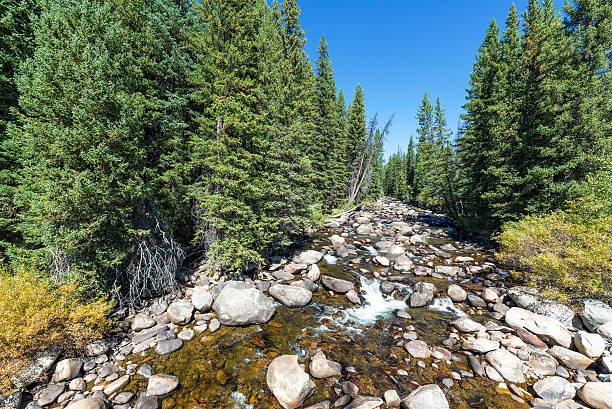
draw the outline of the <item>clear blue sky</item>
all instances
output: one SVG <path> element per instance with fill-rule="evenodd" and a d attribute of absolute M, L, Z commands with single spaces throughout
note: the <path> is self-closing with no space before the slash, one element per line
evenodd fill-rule
<path fill-rule="evenodd" d="M 502 29 L 512 0 L 447 0 L 425 1 L 401 0 L 302 0 L 297 2 L 302 10 L 301 23 L 307 38 L 306 50 L 314 64 L 321 35 L 325 33 L 338 89 L 342 87 L 348 104 L 352 98 L 356 84 L 360 82 L 365 92 L 368 117 L 378 112 L 381 123 L 395 113 L 395 121 L 385 145 L 385 156 L 407 146 L 411 134 L 416 135 L 417 122 L 415 116 L 424 93 L 427 92 L 432 100 L 439 96 L 446 111 L 449 128 L 455 133 L 464 102 L 470 74 L 476 51 L 483 39 L 490 20 L 494 17 Z M 516 0 L 515 4 L 521 13 L 525 10 L 528 0 Z"/>

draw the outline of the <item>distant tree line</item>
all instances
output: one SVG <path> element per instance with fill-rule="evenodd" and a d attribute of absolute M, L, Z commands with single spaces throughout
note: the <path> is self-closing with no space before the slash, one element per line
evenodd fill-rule
<path fill-rule="evenodd" d="M 532 214 L 541 214 L 561 209 L 584 194 L 587 183 L 610 169 L 612 157 L 612 3 L 606 0 L 577 0 L 564 7 L 564 18 L 557 13 L 551 0 L 530 0 L 526 11 L 520 16 L 513 4 L 509 12 L 503 34 L 493 19 L 477 53 L 471 76 L 462 124 L 456 139 L 452 142 L 439 101 L 433 108 L 426 94 L 418 111 L 418 143 L 415 147 L 411 138 L 407 151 L 394 154 L 385 164 L 384 193 L 444 211 L 469 227 L 488 232 L 499 230 L 504 223 Z"/>
<path fill-rule="evenodd" d="M 347 109 L 342 91 L 337 92 L 326 40 L 322 37 L 315 71 L 304 49 L 304 33 L 299 24 L 300 11 L 295 0 L 274 1 L 270 7 L 265 0 L 205 0 L 197 2 L 178 0 L 1 0 L 0 14 L 0 259 L 48 271 L 59 281 L 77 277 L 86 289 L 96 291 L 113 289 L 130 302 L 174 286 L 176 272 L 188 253 L 205 255 L 210 270 L 243 272 L 258 265 L 323 212 L 366 197 L 374 183 L 374 191 L 382 192 L 382 135 L 367 126 L 363 89 L 359 85 Z"/>

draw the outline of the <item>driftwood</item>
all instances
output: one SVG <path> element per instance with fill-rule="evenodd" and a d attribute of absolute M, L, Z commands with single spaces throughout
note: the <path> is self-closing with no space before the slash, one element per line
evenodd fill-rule
<path fill-rule="evenodd" d="M 347 214 L 351 213 L 355 210 L 359 208 L 362 204 L 362 202 L 354 207 L 339 214 L 329 216 L 329 218 L 337 218 Z"/>

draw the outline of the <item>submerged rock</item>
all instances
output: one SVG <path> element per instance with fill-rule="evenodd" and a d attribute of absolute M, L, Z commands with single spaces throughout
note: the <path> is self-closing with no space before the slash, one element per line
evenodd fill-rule
<path fill-rule="evenodd" d="M 147 388 L 147 393 L 151 396 L 164 396 L 169 394 L 177 388 L 179 384 L 178 378 L 176 376 L 161 374 L 157 374 L 159 375 L 154 375 L 149 378 L 149 382 Z"/>
<path fill-rule="evenodd" d="M 228 281 L 223 288 L 214 303 L 212 307 L 221 323 L 225 325 L 234 326 L 254 324 L 261 324 L 269 321 L 275 313 L 276 308 L 272 298 L 264 295 L 262 292 L 246 283 L 238 281 Z"/>
<path fill-rule="evenodd" d="M 286 409 L 295 409 L 299 407 L 307 397 L 311 395 L 316 386 L 305 371 L 301 367 L 298 363 L 298 355 L 283 355 L 274 359 L 270 364 L 267 371 L 266 379 L 268 386 L 282 407 Z"/>
<path fill-rule="evenodd" d="M 326 359 L 325 354 L 321 351 L 317 351 L 312 358 L 311 363 L 309 369 L 312 376 L 316 378 L 341 377 L 342 366 L 340 363 L 336 362 Z"/>
<path fill-rule="evenodd" d="M 384 403 L 382 399 L 371 396 L 358 396 L 346 406 L 344 406 L 344 409 L 373 409 L 380 408 Z"/>

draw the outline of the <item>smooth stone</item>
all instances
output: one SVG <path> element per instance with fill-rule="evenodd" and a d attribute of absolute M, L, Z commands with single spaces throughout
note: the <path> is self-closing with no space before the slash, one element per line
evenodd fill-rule
<path fill-rule="evenodd" d="M 110 375 L 116 373 L 120 370 L 116 367 L 116 365 L 111 362 L 107 362 L 102 365 L 99 370 L 98 375 L 103 378 L 105 378 Z"/>
<path fill-rule="evenodd" d="M 313 282 L 315 282 L 319 280 L 320 276 L 320 271 L 319 267 L 315 264 L 312 264 L 310 267 L 306 277 Z"/>
<path fill-rule="evenodd" d="M 379 408 L 385 403 L 382 399 L 370 396 L 356 396 L 348 405 L 343 408 L 346 409 L 374 409 Z"/>
<path fill-rule="evenodd" d="M 375 256 L 373 260 L 375 263 L 380 265 L 384 267 L 389 267 L 390 265 L 390 261 L 387 257 L 381 256 Z"/>
<path fill-rule="evenodd" d="M 57 398 L 65 391 L 66 385 L 63 383 L 59 384 L 50 384 L 44 389 L 40 391 L 35 395 L 34 399 L 38 405 L 43 406 L 49 405 L 56 401 Z"/>
<path fill-rule="evenodd" d="M 401 402 L 401 398 L 396 390 L 386 390 L 383 395 L 385 402 L 387 406 L 396 408 L 400 406 Z"/>
<path fill-rule="evenodd" d="M 193 287 L 193 291 L 191 297 L 191 302 L 194 308 L 198 311 L 203 312 L 208 311 L 212 307 L 213 301 L 213 297 L 209 290 L 202 286 Z"/>
<path fill-rule="evenodd" d="M 219 320 L 215 318 L 216 319 L 212 319 L 208 325 L 208 328 L 211 333 L 213 333 L 217 331 L 220 328 L 221 324 Z"/>
<path fill-rule="evenodd" d="M 288 307 L 299 307 L 307 305 L 312 300 L 312 292 L 305 288 L 299 286 L 275 284 L 268 291 L 270 295 L 283 304 Z"/>
<path fill-rule="evenodd" d="M 409 301 L 409 305 L 414 308 L 424 306 L 428 304 L 432 301 L 434 295 L 437 290 L 435 286 L 431 283 L 425 282 L 420 282 L 415 285 L 415 290 L 410 296 Z"/>
<path fill-rule="evenodd" d="M 580 353 L 558 346 L 553 346 L 549 351 L 549 353 L 560 361 L 566 366 L 571 369 L 585 369 L 591 365 L 595 361 Z"/>
<path fill-rule="evenodd" d="M 342 367 L 340 363 L 336 362 L 326 359 L 325 354 L 321 351 L 317 351 L 312 358 L 309 368 L 310 372 L 313 377 L 318 378 L 340 377 L 341 375 Z"/>
<path fill-rule="evenodd" d="M 530 358 L 526 363 L 529 367 L 531 367 L 538 376 L 548 376 L 557 374 L 557 366 L 558 364 L 555 358 L 548 354 L 548 353 L 536 351 L 532 351 Z"/>
<path fill-rule="evenodd" d="M 63 381 L 70 380 L 78 376 L 83 364 L 82 360 L 78 358 L 72 358 L 70 359 L 65 359 L 59 362 L 58 363 L 52 378 L 52 382 L 59 382 Z"/>
<path fill-rule="evenodd" d="M 85 389 L 87 385 L 86 384 L 85 380 L 82 378 L 76 378 L 72 380 L 71 380 L 68 386 L 68 389 L 74 391 L 81 391 Z"/>
<path fill-rule="evenodd" d="M 606 348 L 606 344 L 603 338 L 598 334 L 593 333 L 589 333 L 585 331 L 578 331 L 574 338 L 575 345 L 578 350 L 585 355 L 591 358 L 596 359 L 602 355 Z"/>
<path fill-rule="evenodd" d="M 475 339 L 473 340 L 467 340 L 463 342 L 462 349 L 476 352 L 482 354 L 499 349 L 501 344 L 497 341 L 494 341 L 486 339 Z"/>
<path fill-rule="evenodd" d="M 128 403 L 133 398 L 134 394 L 135 393 L 129 392 L 122 392 L 118 394 L 113 398 L 113 403 L 116 404 L 120 405 Z"/>
<path fill-rule="evenodd" d="M 426 342 L 419 340 L 408 341 L 404 346 L 404 349 L 413 357 L 419 359 L 423 359 L 430 358 L 431 354 L 431 351 L 428 346 Z"/>
<path fill-rule="evenodd" d="M 358 396 L 359 392 L 359 387 L 352 382 L 350 381 L 345 381 L 341 383 L 342 390 L 343 392 L 348 395 L 352 397 L 354 397 Z"/>
<path fill-rule="evenodd" d="M 266 378 L 268 386 L 282 407 L 286 409 L 295 409 L 299 407 L 307 397 L 311 395 L 316 386 L 305 371 L 301 367 L 298 363 L 298 355 L 283 355 L 274 359 L 270 364 L 267 371 Z"/>
<path fill-rule="evenodd" d="M 268 322 L 275 313 L 276 307 L 272 298 L 264 295 L 262 292 L 244 282 L 236 281 L 228 281 L 223 288 L 213 304 L 213 309 L 217 315 L 218 320 L 224 325 L 235 326 L 254 324 L 262 324 Z"/>
<path fill-rule="evenodd" d="M 328 289 L 337 293 L 343 294 L 348 292 L 354 289 L 354 285 L 352 282 L 323 275 L 321 278 L 324 286 Z"/>
<path fill-rule="evenodd" d="M 435 265 L 434 271 L 439 274 L 448 276 L 452 277 L 456 276 L 462 272 L 464 268 L 460 267 L 454 266 L 441 265 L 437 265 L 436 267 Z"/>
<path fill-rule="evenodd" d="M 179 383 L 178 379 L 176 376 L 161 374 L 153 375 L 149 378 L 147 389 L 148 395 L 153 396 L 163 396 L 167 395 L 171 393 L 178 387 Z"/>
<path fill-rule="evenodd" d="M 582 312 L 579 314 L 586 327 L 591 331 L 595 331 L 602 325 L 608 322 L 612 321 L 612 308 L 607 304 L 597 300 L 585 300 Z"/>
<path fill-rule="evenodd" d="M 348 300 L 354 304 L 361 304 L 361 300 L 358 293 L 354 290 L 349 290 L 345 295 Z"/>
<path fill-rule="evenodd" d="M 603 337 L 609 340 L 612 340 L 612 320 L 601 325 L 597 328 L 597 333 Z"/>
<path fill-rule="evenodd" d="M 167 355 L 180 349 L 183 345 L 183 340 L 176 338 L 178 339 L 171 339 L 159 341 L 158 346 L 157 344 L 156 350 L 157 354 L 162 355 Z"/>
<path fill-rule="evenodd" d="M 505 322 L 512 328 L 517 329 L 521 328 L 531 332 L 550 344 L 557 345 L 567 348 L 571 345 L 572 337 L 571 333 L 565 329 L 564 325 L 556 319 L 537 314 L 527 310 L 516 307 L 512 307 L 505 315 Z"/>
<path fill-rule="evenodd" d="M 159 409 L 160 403 L 158 398 L 154 396 L 151 396 L 141 395 L 136 402 L 134 409 Z"/>
<path fill-rule="evenodd" d="M 612 401 L 610 398 L 612 395 L 612 382 L 586 382 L 578 391 L 578 395 L 582 400 L 593 408 L 598 409 L 612 409 Z"/>
<path fill-rule="evenodd" d="M 147 364 L 144 364 L 138 369 L 137 374 L 141 376 L 142 376 L 147 379 L 151 377 L 153 373 L 151 366 Z"/>
<path fill-rule="evenodd" d="M 576 391 L 566 379 L 556 376 L 552 376 L 543 379 L 535 383 L 533 387 L 536 393 L 543 399 L 548 402 L 553 403 L 566 399 L 570 399 L 574 397 L 576 393 Z"/>
<path fill-rule="evenodd" d="M 518 383 L 525 383 L 524 370 L 525 366 L 521 360 L 504 348 L 489 352 L 484 356 L 487 361 L 502 377 L 511 382 Z"/>
<path fill-rule="evenodd" d="M 103 399 L 96 396 L 92 396 L 87 398 L 71 402 L 67 405 L 65 409 L 105 409 L 105 403 Z"/>
<path fill-rule="evenodd" d="M 455 284 L 450 284 L 447 290 L 447 295 L 455 302 L 461 302 L 466 300 L 467 298 L 467 293 L 464 289 L 459 286 Z"/>
<path fill-rule="evenodd" d="M 446 397 L 440 387 L 434 384 L 425 385 L 418 388 L 411 392 L 407 397 L 402 400 L 402 408 L 407 409 L 449 409 L 449 405 Z"/>
<path fill-rule="evenodd" d="M 508 295 L 515 303 L 519 307 L 539 315 L 548 317 L 560 322 L 564 328 L 573 328 L 573 320 L 575 315 L 572 309 L 566 305 L 545 298 L 540 295 L 537 289 L 531 287 L 521 286 L 509 288 Z"/>
<path fill-rule="evenodd" d="M 188 323 L 191 321 L 194 309 L 193 304 L 188 300 L 184 300 L 182 299 L 173 301 L 169 306 L 166 312 L 167 317 L 172 323 L 177 324 L 183 325 Z"/>
<path fill-rule="evenodd" d="M 129 383 L 130 377 L 129 375 L 124 375 L 104 387 L 104 394 L 109 395 L 111 395 L 119 390 Z"/>
<path fill-rule="evenodd" d="M 323 257 L 323 253 L 313 250 L 307 250 L 298 253 L 294 258 L 293 262 L 297 264 L 304 264 L 309 265 L 318 263 Z"/>
<path fill-rule="evenodd" d="M 481 324 L 475 321 L 468 317 L 461 317 L 452 321 L 451 323 L 455 328 L 461 332 L 465 333 L 469 333 L 480 332 L 485 331 L 485 327 Z"/>
<path fill-rule="evenodd" d="M 156 326 L 156 321 L 148 315 L 143 313 L 138 313 L 134 318 L 131 324 L 131 329 L 136 332 Z"/>
<path fill-rule="evenodd" d="M 368 225 L 361 225 L 357 227 L 356 232 L 359 235 L 366 235 L 370 234 L 372 230 L 372 225 L 370 224 L 366 224 Z"/>
<path fill-rule="evenodd" d="M 185 328 L 177 335 L 180 340 L 185 341 L 190 341 L 194 336 L 194 330 Z"/>

